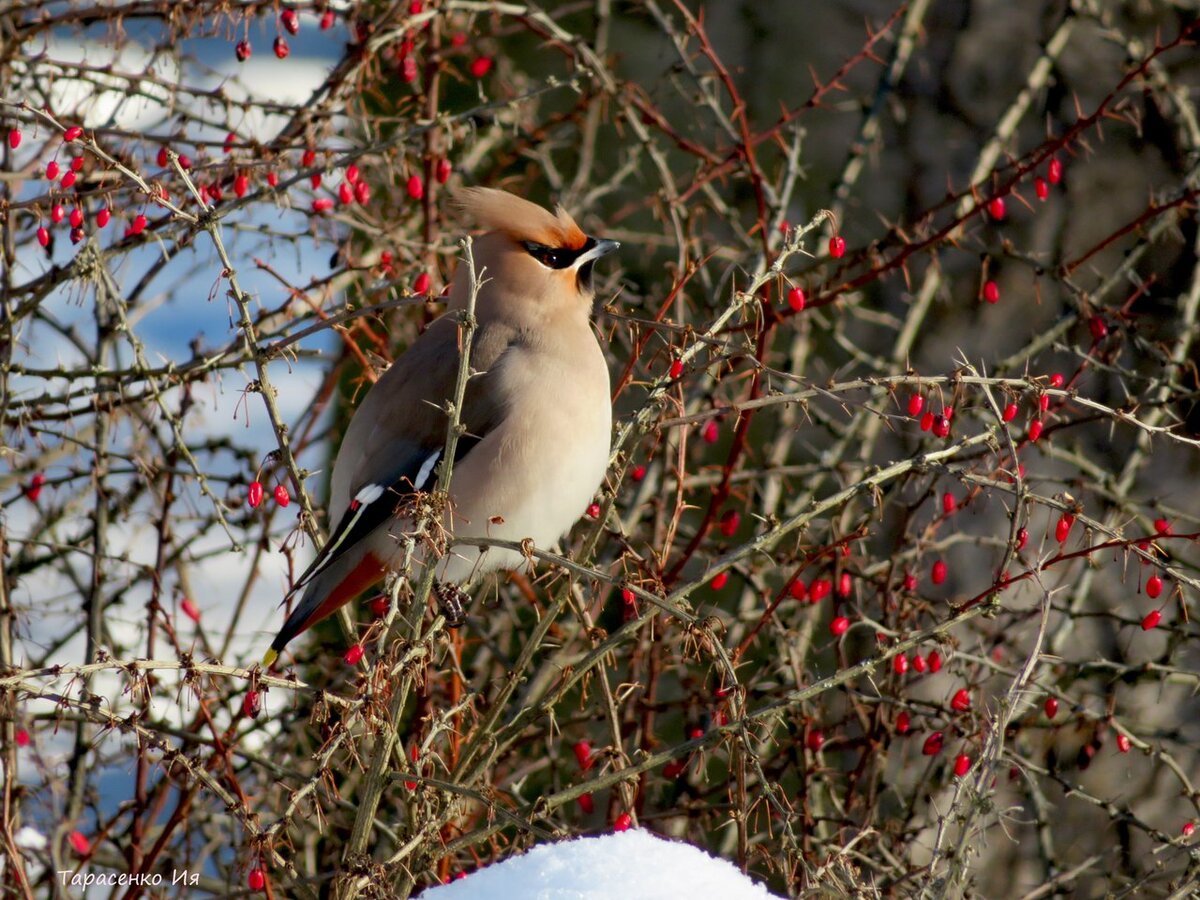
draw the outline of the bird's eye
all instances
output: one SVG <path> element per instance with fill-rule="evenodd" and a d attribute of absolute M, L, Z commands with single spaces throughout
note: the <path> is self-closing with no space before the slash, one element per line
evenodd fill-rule
<path fill-rule="evenodd" d="M 532 242 L 525 242 L 524 245 L 527 251 L 536 259 L 548 268 L 557 269 L 567 268 L 572 264 L 578 253 L 569 249 L 552 247 Z"/>

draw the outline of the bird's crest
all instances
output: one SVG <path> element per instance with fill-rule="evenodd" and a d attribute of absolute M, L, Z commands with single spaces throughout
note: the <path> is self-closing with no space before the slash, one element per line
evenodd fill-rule
<path fill-rule="evenodd" d="M 559 206 L 554 214 L 538 205 L 508 192 L 492 188 L 472 187 L 457 191 L 455 201 L 465 214 L 480 228 L 505 234 L 517 241 L 527 241 L 551 247 L 577 250 L 583 247 L 587 239 L 570 214 Z"/>

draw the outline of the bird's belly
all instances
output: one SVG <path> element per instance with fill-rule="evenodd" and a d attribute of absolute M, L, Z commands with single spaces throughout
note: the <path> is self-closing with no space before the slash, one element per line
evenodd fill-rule
<path fill-rule="evenodd" d="M 607 467 L 611 432 L 611 409 L 606 395 L 597 405 L 596 398 L 583 398 L 586 405 L 544 405 L 537 421 L 518 415 L 512 417 L 513 427 L 502 427 L 489 434 L 455 469 L 451 483 L 451 510 L 446 525 L 457 541 L 485 538 L 519 542 L 529 538 L 538 549 L 547 549 L 566 533 L 586 510 L 602 480 Z M 457 543 L 439 565 L 439 578 L 460 583 L 473 574 L 501 568 L 519 568 L 525 559 L 519 551 L 495 547 L 486 548 Z"/>

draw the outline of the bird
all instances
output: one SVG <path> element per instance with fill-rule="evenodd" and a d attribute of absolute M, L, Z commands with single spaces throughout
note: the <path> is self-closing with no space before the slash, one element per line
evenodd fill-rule
<path fill-rule="evenodd" d="M 486 233 L 473 239 L 472 250 L 479 282 L 474 309 L 476 325 L 469 357 L 470 370 L 459 420 L 465 429 L 457 442 L 442 525 L 459 543 L 434 563 L 438 597 L 457 614 L 459 586 L 489 571 L 520 568 L 528 558 L 518 551 L 469 544 L 471 538 L 495 538 L 547 548 L 560 539 L 587 509 L 604 478 L 611 448 L 612 408 L 608 367 L 591 321 L 594 263 L 617 250 L 619 242 L 586 235 L 562 206 L 553 211 L 495 187 L 460 188 L 455 199 L 464 217 Z M 404 565 L 407 543 L 400 538 L 414 528 L 413 500 L 436 485 L 449 424 L 445 410 L 458 381 L 461 337 L 458 314 L 467 307 L 475 277 L 460 263 L 452 279 L 446 309 L 380 376 L 357 408 L 345 432 L 332 469 L 329 512 L 334 526 L 322 548 L 283 598 L 300 597 L 262 660 L 269 669 L 290 641 Z"/>

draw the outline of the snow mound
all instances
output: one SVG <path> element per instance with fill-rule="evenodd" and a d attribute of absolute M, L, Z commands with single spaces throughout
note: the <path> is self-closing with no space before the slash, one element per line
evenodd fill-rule
<path fill-rule="evenodd" d="M 689 844 L 667 840 L 641 829 L 538 846 L 526 853 L 485 868 L 446 885 L 432 887 L 421 894 L 419 900 L 625 900 L 667 900 L 671 898 L 738 900 L 775 900 L 773 895 L 741 873 L 734 865 Z"/>

